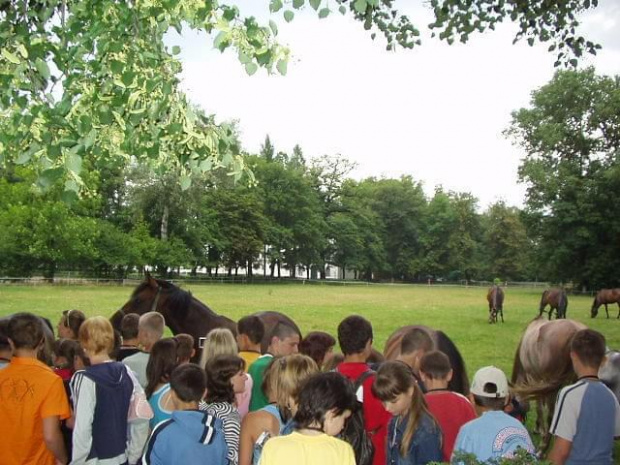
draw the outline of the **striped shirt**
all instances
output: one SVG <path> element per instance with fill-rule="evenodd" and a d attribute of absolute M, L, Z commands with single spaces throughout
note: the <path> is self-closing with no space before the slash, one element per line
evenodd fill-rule
<path fill-rule="evenodd" d="M 240 427 L 241 420 L 237 408 L 228 402 L 217 402 L 209 404 L 202 402 L 199 407 L 201 411 L 205 411 L 213 416 L 222 420 L 225 439 L 228 451 L 227 458 L 229 465 L 238 465 L 239 459 L 239 449 Z"/>

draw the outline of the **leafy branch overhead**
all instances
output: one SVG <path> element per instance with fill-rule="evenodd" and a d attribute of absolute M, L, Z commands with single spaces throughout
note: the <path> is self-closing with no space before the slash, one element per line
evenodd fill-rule
<path fill-rule="evenodd" d="M 44 190 L 62 183 L 68 201 L 87 189 L 83 180 L 84 170 L 138 164 L 149 166 L 158 173 L 176 172 L 181 186 L 188 188 L 193 175 L 224 167 L 236 180 L 248 171 L 229 127 L 220 125 L 193 107 L 179 87 L 180 46 L 165 46 L 164 37 L 170 30 L 192 29 L 210 34 L 215 48 L 222 51 L 233 48 L 249 76 L 260 68 L 286 75 L 289 51 L 277 43 L 278 26 L 274 19 L 261 26 L 254 17 L 245 17 L 237 6 L 214 0 L 0 0 L 0 169 L 17 165 L 32 166 L 38 173 L 37 188 Z M 431 0 L 437 20 L 430 27 L 439 30 L 442 39 L 452 42 L 456 37 L 465 42 L 470 33 L 490 29 L 507 17 L 521 26 L 517 39 L 525 36 L 531 45 L 536 41 L 550 41 L 559 52 L 558 63 L 576 64 L 576 59 L 586 51 L 593 53 L 600 47 L 575 36 L 575 13 L 596 6 L 596 0 L 569 0 L 562 2 L 515 0 Z M 342 14 L 352 14 L 374 37 L 378 30 L 386 38 L 388 50 L 398 46 L 410 48 L 420 44 L 419 31 L 406 16 L 397 11 L 392 0 L 269 0 L 264 3 L 274 15 L 282 14 L 285 21 L 293 21 L 297 11 L 308 5 L 322 19 L 337 9 Z"/>

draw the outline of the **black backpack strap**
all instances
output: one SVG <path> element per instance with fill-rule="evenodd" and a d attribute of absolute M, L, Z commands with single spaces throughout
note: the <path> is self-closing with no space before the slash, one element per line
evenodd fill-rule
<path fill-rule="evenodd" d="M 363 373 L 355 380 L 354 385 L 354 391 L 356 394 L 359 388 L 364 382 L 367 379 L 374 374 L 375 374 L 375 371 L 369 369 Z"/>

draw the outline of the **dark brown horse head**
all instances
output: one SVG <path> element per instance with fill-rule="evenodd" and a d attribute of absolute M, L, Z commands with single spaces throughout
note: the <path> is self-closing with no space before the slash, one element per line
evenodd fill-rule
<path fill-rule="evenodd" d="M 236 334 L 236 324 L 228 318 L 217 314 L 206 305 L 193 297 L 191 293 L 180 288 L 171 282 L 154 278 L 147 274 L 145 280 L 136 287 L 127 303 L 109 319 L 116 329 L 120 329 L 120 323 L 124 315 L 134 313 L 141 315 L 151 311 L 156 311 L 162 314 L 166 324 L 174 334 L 183 333 L 189 334 L 194 337 L 196 351 L 199 355 L 198 345 L 201 338 L 206 336 L 208 332 L 215 328 L 226 327 Z"/>
<path fill-rule="evenodd" d="M 451 390 L 465 395 L 469 395 L 469 382 L 464 361 L 456 346 L 453 342 L 443 331 L 434 329 L 423 325 L 408 325 L 398 329 L 390 335 L 385 345 L 383 354 L 386 360 L 395 360 L 400 354 L 401 341 L 404 335 L 414 329 L 418 329 L 426 332 L 433 342 L 433 347 L 429 350 L 438 350 L 444 352 L 450 360 L 453 371 L 453 376 L 447 387 Z"/>

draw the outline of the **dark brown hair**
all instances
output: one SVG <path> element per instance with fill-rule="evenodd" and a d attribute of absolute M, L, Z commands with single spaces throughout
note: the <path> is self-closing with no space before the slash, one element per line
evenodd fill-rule
<path fill-rule="evenodd" d="M 207 395 L 205 399 L 207 403 L 220 402 L 234 403 L 235 395 L 231 381 L 232 377 L 245 368 L 245 362 L 241 357 L 232 355 L 218 355 L 208 360 L 205 368 L 207 379 Z"/>
<path fill-rule="evenodd" d="M 151 397 L 156 388 L 159 384 L 169 382 L 172 371 L 177 367 L 177 342 L 172 338 L 165 338 L 157 341 L 153 346 L 151 350 L 146 369 L 147 381 L 147 385 L 145 391 L 147 398 Z"/>
<path fill-rule="evenodd" d="M 303 339 L 299 345 L 299 352 L 312 358 L 317 364 L 317 366 L 321 367 L 323 363 L 326 354 L 336 343 L 336 339 L 326 332 L 319 331 L 315 331 L 307 334 Z"/>
<path fill-rule="evenodd" d="M 450 361 L 447 355 L 440 351 L 430 351 L 423 356 L 420 361 L 420 371 L 430 378 L 433 379 L 446 379 L 451 369 Z"/>
<path fill-rule="evenodd" d="M 600 332 L 590 329 L 583 329 L 574 333 L 571 343 L 571 350 L 579 359 L 582 363 L 588 367 L 598 369 L 600 366 L 604 358 L 606 350 L 606 343 L 605 338 Z"/>

